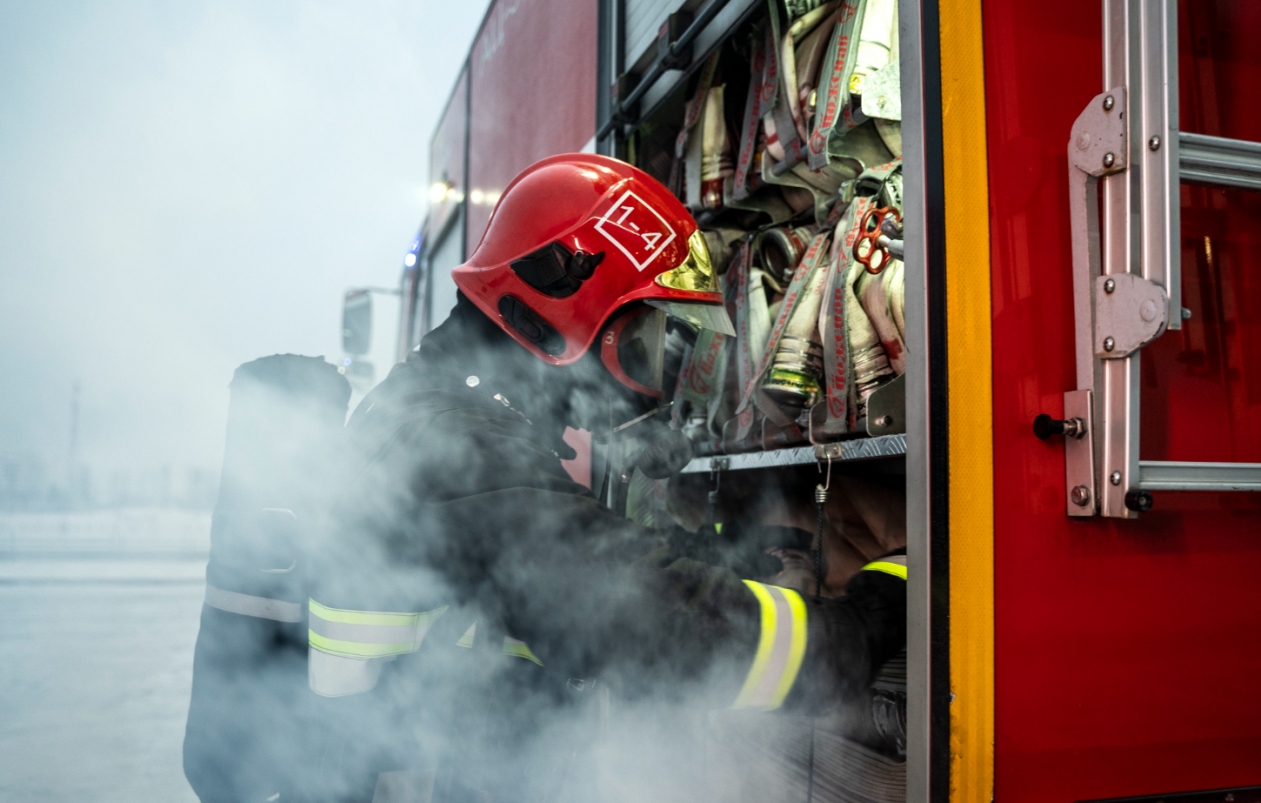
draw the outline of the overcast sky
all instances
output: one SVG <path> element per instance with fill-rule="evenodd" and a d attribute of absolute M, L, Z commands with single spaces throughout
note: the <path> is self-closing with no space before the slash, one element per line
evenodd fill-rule
<path fill-rule="evenodd" d="M 393 285 L 424 209 L 428 139 L 486 6 L 486 1 L 384 0 L 222 0 L 58 2 L 0 0 L 0 355 L 0 453 L 41 455 L 55 480 L 66 462 L 71 386 L 82 382 L 80 457 L 100 473 L 118 467 L 218 468 L 230 372 L 243 361 L 281 351 L 338 358 L 340 299 L 345 287 L 362 284 Z"/>

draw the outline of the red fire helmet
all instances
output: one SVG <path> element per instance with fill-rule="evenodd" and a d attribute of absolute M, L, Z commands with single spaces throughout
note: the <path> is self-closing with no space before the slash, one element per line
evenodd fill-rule
<path fill-rule="evenodd" d="M 734 335 L 704 238 L 684 206 L 657 180 L 625 162 L 595 154 L 564 154 L 543 159 L 523 171 L 505 189 L 494 210 L 486 230 L 469 260 L 452 271 L 455 284 L 479 309 L 536 356 L 556 366 L 578 361 L 619 309 L 640 301 L 699 326 Z M 609 327 L 605 353 L 623 332 L 645 331 L 654 327 L 630 326 Z M 615 376 L 627 373 L 610 364 Z"/>

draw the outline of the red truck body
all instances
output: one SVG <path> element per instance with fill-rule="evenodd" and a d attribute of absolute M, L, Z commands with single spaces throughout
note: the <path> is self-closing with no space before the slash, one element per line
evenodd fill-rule
<path fill-rule="evenodd" d="M 1154 508 L 1133 519 L 1066 516 L 1065 447 L 1035 438 L 1030 425 L 1037 414 L 1064 415 L 1063 394 L 1078 385 L 1067 148 L 1074 120 L 1104 87 L 1101 55 L 1106 45 L 1101 1 L 901 0 L 904 107 L 921 104 L 919 134 L 904 120 L 908 177 L 916 173 L 923 219 L 908 234 L 907 265 L 920 271 L 906 302 L 921 323 L 922 343 L 911 342 L 910 413 L 906 459 L 912 579 L 908 793 L 911 800 L 1079 801 L 1261 785 L 1261 494 L 1212 491 L 1156 492 Z M 653 60 L 621 52 L 631 32 L 617 33 L 632 0 L 494 0 L 431 142 L 432 205 L 423 232 L 429 257 L 406 328 L 406 347 L 445 316 L 444 272 L 474 250 L 500 191 L 520 169 L 549 154 L 596 148 L 626 157 L 618 142 L 647 112 L 610 123 L 618 77 Z M 1160 336 L 1140 353 L 1142 460 L 1261 463 L 1261 194 L 1184 182 L 1181 189 L 1182 328 Z M 1180 122 L 1184 131 L 1261 142 L 1261 6 L 1226 0 L 1182 0 L 1177 9 Z M 645 94 L 644 106 L 686 89 L 704 54 L 705 36 L 686 71 L 664 73 L 675 89 Z M 732 28 L 765 6 L 735 1 L 712 24 Z M 706 3 L 684 5 L 696 16 Z"/>

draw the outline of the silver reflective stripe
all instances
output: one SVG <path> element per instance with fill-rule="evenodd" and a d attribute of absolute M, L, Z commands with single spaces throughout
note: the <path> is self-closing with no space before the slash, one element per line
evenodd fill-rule
<path fill-rule="evenodd" d="M 807 639 L 807 612 L 800 595 L 792 590 L 745 580 L 746 585 L 758 600 L 761 614 L 761 632 L 753 663 L 733 707 L 772 710 L 780 706 L 793 686 L 805 654 Z"/>
<path fill-rule="evenodd" d="M 769 657 L 758 683 L 752 690 L 748 705 L 759 708 L 769 706 L 787 663 L 792 640 L 792 629 L 783 625 L 791 621 L 792 617 L 786 597 L 778 587 L 766 586 L 772 598 L 775 608 L 776 627 Z"/>
<path fill-rule="evenodd" d="M 229 591 L 207 584 L 205 594 L 205 603 L 210 607 L 231 613 L 282 622 L 295 623 L 302 621 L 302 603 L 290 602 Z"/>
<path fill-rule="evenodd" d="M 308 637 L 310 646 L 327 653 L 361 659 L 405 654 L 417 651 L 430 626 L 446 611 L 446 606 L 428 612 L 396 612 L 351 610 L 327 607 L 314 599 L 308 599 L 309 623 Z"/>
<path fill-rule="evenodd" d="M 391 625 L 354 624 L 332 621 L 316 615 L 310 617 L 310 631 L 326 638 L 363 644 L 385 645 L 403 643 L 419 644 L 423 637 L 427 628 L 423 627 L 418 630 L 419 621 L 400 626 Z"/>
<path fill-rule="evenodd" d="M 310 689 L 317 694 L 326 697 L 336 697 L 354 695 L 372 690 L 377 684 L 383 663 L 392 658 L 353 658 L 331 654 L 309 647 L 308 654 L 308 680 Z"/>

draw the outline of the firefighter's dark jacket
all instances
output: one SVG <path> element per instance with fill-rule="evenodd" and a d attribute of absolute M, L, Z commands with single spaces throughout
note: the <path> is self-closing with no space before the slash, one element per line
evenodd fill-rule
<path fill-rule="evenodd" d="M 565 472 L 559 456 L 569 452 L 560 436 L 566 422 L 584 402 L 573 395 L 583 368 L 547 366 L 518 346 L 462 297 L 450 319 L 425 337 L 420 347 L 360 404 L 348 425 L 352 450 L 335 523 L 327 534 L 311 596 L 325 606 L 354 610 L 429 611 L 447 607 L 442 622 L 425 640 L 448 643 L 476 621 L 479 633 L 505 634 L 525 642 L 550 673 L 585 679 L 612 672 L 642 693 L 682 695 L 720 708 L 732 704 L 757 650 L 762 622 L 759 600 L 735 573 L 690 559 L 681 547 L 684 533 L 648 530 L 611 512 Z M 905 581 L 881 572 L 861 572 L 839 601 L 805 597 L 809 637 L 800 672 L 784 706 L 788 709 L 817 711 L 865 691 L 878 667 L 905 646 Z"/>

